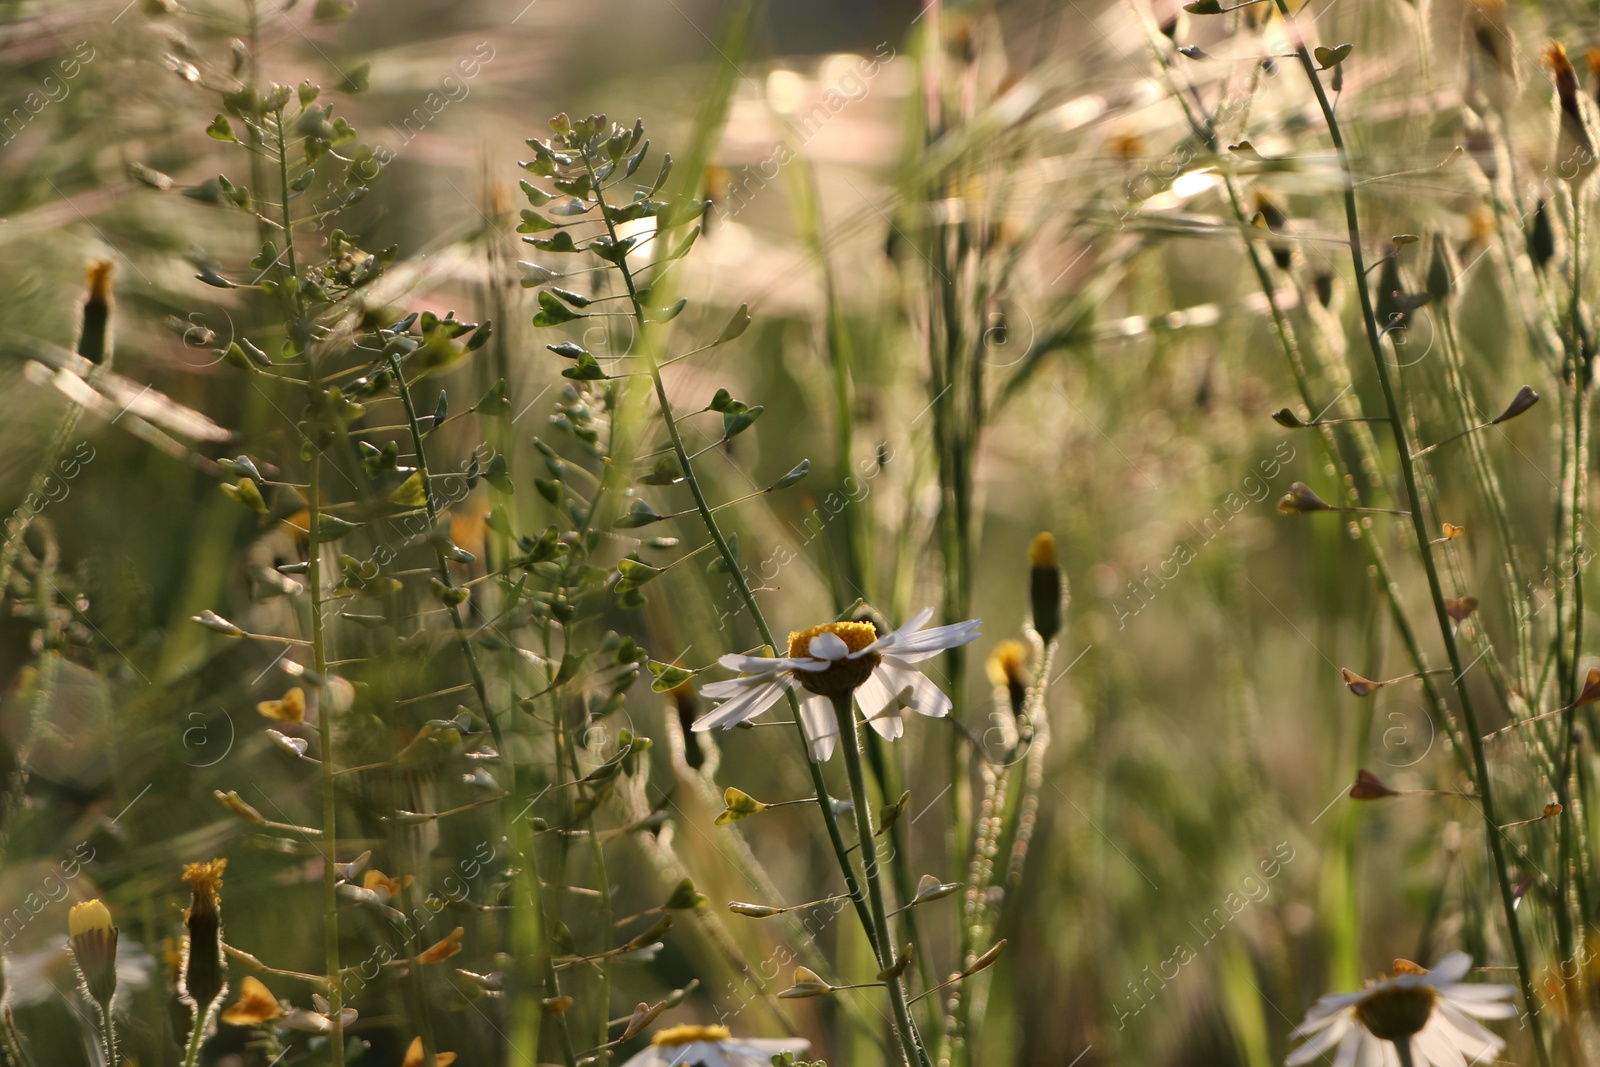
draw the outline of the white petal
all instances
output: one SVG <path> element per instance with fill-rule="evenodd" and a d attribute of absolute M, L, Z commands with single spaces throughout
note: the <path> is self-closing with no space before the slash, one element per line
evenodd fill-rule
<path fill-rule="evenodd" d="M 654 1046 L 648 1046 L 624 1063 L 619 1067 L 662 1067 L 666 1063 L 665 1058 L 660 1053 L 660 1049 Z"/>
<path fill-rule="evenodd" d="M 807 650 L 811 657 L 833 661 L 845 658 L 849 655 L 849 647 L 839 635 L 829 632 L 824 632 L 816 635 L 810 639 Z"/>
<path fill-rule="evenodd" d="M 1506 1044 L 1502 1039 L 1459 1011 L 1446 1002 L 1440 1002 L 1426 1029 L 1437 1027 L 1446 1028 L 1453 1042 L 1472 1060 L 1493 1058 Z"/>
<path fill-rule="evenodd" d="M 1437 1027 L 1427 1026 L 1412 1039 L 1413 1056 L 1418 1062 L 1417 1067 L 1421 1067 L 1422 1061 L 1426 1061 L 1432 1067 L 1467 1067 L 1467 1061 L 1453 1041 L 1443 1035 Z"/>
<path fill-rule="evenodd" d="M 1508 985 L 1474 984 L 1459 983 L 1439 989 L 1439 995 L 1459 1011 L 1481 1018 L 1495 1019 L 1515 1017 L 1519 1012 L 1515 1004 L 1506 1001 L 1516 996 L 1516 988 Z"/>
<path fill-rule="evenodd" d="M 919 628 L 932 616 L 932 608 L 922 611 L 909 623 L 885 636 L 855 655 L 859 656 L 871 651 L 899 656 L 910 662 L 920 661 L 945 650 L 967 644 L 978 637 L 981 626 L 981 620 L 971 620 L 924 630 Z"/>
<path fill-rule="evenodd" d="M 813 662 L 810 658 L 772 657 L 762 657 L 733 653 L 729 653 L 719 658 L 718 663 L 726 668 L 744 673 L 761 674 L 769 674 L 784 670 L 799 669 L 812 669 L 807 666 Z"/>
<path fill-rule="evenodd" d="M 778 679 L 766 685 L 755 687 L 738 697 L 727 701 L 693 723 L 690 729 L 695 732 L 702 732 L 717 727 L 730 728 L 738 723 L 759 715 L 779 699 L 793 683 L 788 679 Z"/>
<path fill-rule="evenodd" d="M 797 1038 L 775 1039 L 758 1039 L 734 1039 L 724 1042 L 724 1047 L 737 1052 L 758 1055 L 769 1059 L 773 1055 L 786 1051 L 803 1051 L 809 1047 L 808 1040 Z M 766 1067 L 764 1059 L 761 1067 Z"/>
<path fill-rule="evenodd" d="M 880 715 L 869 721 L 869 725 L 882 737 L 887 741 L 896 741 L 904 734 L 904 719 L 898 714 L 892 713 Z"/>
<path fill-rule="evenodd" d="M 1321 1032 L 1292 1053 L 1286 1060 L 1287 1067 L 1296 1067 L 1317 1060 L 1329 1049 L 1340 1042 L 1351 1024 L 1349 1015 L 1337 1015 L 1325 1020 Z M 1335 1022 L 1338 1025 L 1327 1025 Z"/>
<path fill-rule="evenodd" d="M 855 692 L 855 699 L 866 719 L 873 719 L 894 703 L 897 695 L 888 681 L 879 675 L 882 669 L 881 664 Z"/>
<path fill-rule="evenodd" d="M 1305 1020 L 1291 1032 L 1291 1038 L 1301 1038 L 1319 1030 L 1342 1017 L 1348 1017 L 1347 1009 L 1360 1001 L 1363 995 L 1359 993 L 1325 995 L 1318 1000 L 1309 1011 Z"/>
<path fill-rule="evenodd" d="M 768 673 L 756 675 L 745 675 L 737 678 L 705 684 L 698 690 L 702 696 L 718 701 L 738 696 L 751 688 L 772 683 L 777 678 L 775 674 Z"/>
<path fill-rule="evenodd" d="M 1430 980 L 1430 984 L 1441 985 L 1459 982 L 1471 970 L 1471 958 L 1466 952 L 1456 951 L 1450 953 L 1437 962 L 1426 977 Z"/>
<path fill-rule="evenodd" d="M 1360 1026 L 1352 1026 L 1347 1031 L 1344 1038 L 1340 1043 L 1334 1067 L 1355 1067 L 1358 1055 L 1361 1051 L 1365 1040 L 1368 1036 Z"/>
<path fill-rule="evenodd" d="M 929 678 L 914 669 L 900 665 L 886 658 L 873 673 L 882 676 L 888 688 L 920 714 L 932 717 L 943 717 L 951 712 L 952 702 Z"/>
<path fill-rule="evenodd" d="M 819 762 L 824 762 L 831 758 L 838 739 L 839 725 L 831 700 L 820 695 L 811 695 L 800 704 L 800 722 L 810 745 L 812 758 Z"/>

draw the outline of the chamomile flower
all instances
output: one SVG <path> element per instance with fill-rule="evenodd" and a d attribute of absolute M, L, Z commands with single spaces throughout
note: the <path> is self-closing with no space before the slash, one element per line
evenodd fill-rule
<path fill-rule="evenodd" d="M 833 622 L 789 634 L 788 656 L 766 657 L 732 654 L 721 657 L 720 665 L 743 673 L 742 677 L 702 686 L 701 694 L 722 703 L 691 725 L 694 731 L 729 728 L 760 715 L 796 686 L 807 691 L 800 704 L 800 718 L 815 760 L 830 758 L 839 736 L 832 700 L 852 693 L 866 720 L 882 736 L 892 741 L 904 733 L 899 711 L 902 703 L 925 716 L 940 717 L 950 714 L 952 700 L 913 666 L 946 650 L 969 643 L 979 635 L 979 620 L 924 629 L 934 610 L 927 607 L 898 629 L 880 638 L 871 622 Z"/>
<path fill-rule="evenodd" d="M 1511 985 L 1462 983 L 1472 964 L 1469 955 L 1454 951 L 1437 963 L 1431 972 L 1405 960 L 1395 960 L 1393 976 L 1371 982 L 1359 992 L 1320 997 L 1291 1037 L 1307 1039 L 1286 1061 L 1290 1067 L 1311 1063 L 1334 1051 L 1334 1067 L 1460 1067 L 1464 1064 L 1487 1064 L 1504 1048 L 1505 1042 L 1475 1020 L 1513 1018 L 1518 1011 L 1509 1001 L 1516 993 Z"/>
<path fill-rule="evenodd" d="M 773 1056 L 786 1051 L 804 1051 L 810 1043 L 802 1039 L 734 1039 L 726 1027 L 716 1026 L 683 1025 L 660 1031 L 655 1034 L 651 1045 L 624 1063 L 621 1067 L 768 1067 Z"/>

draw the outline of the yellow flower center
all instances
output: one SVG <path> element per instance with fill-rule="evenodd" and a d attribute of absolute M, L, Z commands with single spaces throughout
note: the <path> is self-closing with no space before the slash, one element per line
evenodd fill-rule
<path fill-rule="evenodd" d="M 680 1025 L 663 1030 L 655 1034 L 651 1042 L 655 1047 L 685 1045 L 695 1042 L 721 1042 L 731 1039 L 731 1033 L 726 1027 L 715 1025 Z"/>
<path fill-rule="evenodd" d="M 877 653 L 871 653 L 854 659 L 844 658 L 833 659 L 830 667 L 822 671 L 795 670 L 794 677 L 810 692 L 831 697 L 848 695 L 865 682 L 882 659 Z M 814 639 L 825 634 L 830 634 L 842 641 L 849 653 L 857 653 L 871 645 L 878 638 L 875 628 L 871 622 L 834 622 L 790 633 L 788 655 L 792 658 L 829 658 L 820 655 L 811 648 Z"/>
<path fill-rule="evenodd" d="M 1376 1037 L 1393 1042 L 1404 1040 L 1419 1032 L 1428 1023 L 1436 998 L 1435 990 L 1430 986 L 1417 985 L 1406 987 L 1387 986 L 1375 990 L 1356 1005 L 1356 1013 L 1363 1026 Z"/>

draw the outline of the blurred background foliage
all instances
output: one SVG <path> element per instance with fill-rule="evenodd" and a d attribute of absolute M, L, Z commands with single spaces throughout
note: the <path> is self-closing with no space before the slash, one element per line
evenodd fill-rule
<path fill-rule="evenodd" d="M 725 500 L 811 459 L 810 479 L 731 513 L 778 627 L 811 625 L 865 597 L 894 620 L 945 599 L 925 322 L 930 292 L 969 300 L 985 419 L 972 459 L 976 497 L 961 536 L 971 560 L 971 615 L 986 621 L 973 666 L 1024 622 L 1029 539 L 1052 530 L 1074 593 L 1049 706 L 1054 734 L 1029 878 L 1014 891 L 977 1063 L 1278 1063 L 1307 1004 L 1404 956 L 1427 960 L 1462 941 L 1504 965 L 1474 814 L 1461 800 L 1409 798 L 1369 809 L 1342 799 L 1359 766 L 1398 786 L 1457 788 L 1457 771 L 1413 685 L 1358 702 L 1338 682 L 1341 665 L 1378 679 L 1405 669 L 1344 519 L 1278 515 L 1272 503 L 1299 479 L 1332 498 L 1339 489 L 1312 442 L 1267 418 L 1297 398 L 1212 170 L 1154 64 L 1142 4 L 952 3 L 923 18 L 917 3 L 487 2 L 406 2 L 259 7 L 245 57 L 270 81 L 320 83 L 367 144 L 393 153 L 374 189 L 338 220 L 368 248 L 399 247 L 390 303 L 497 322 L 488 356 L 432 381 L 462 404 L 504 375 L 512 390 L 511 468 L 529 470 L 562 381 L 516 274 L 516 163 L 554 112 L 643 118 L 656 144 L 700 163 L 713 214 L 701 247 L 682 267 L 683 337 L 712 333 L 744 302 L 756 323 L 739 344 L 673 370 L 673 394 L 698 407 L 719 384 L 767 408 L 759 429 L 717 448 L 702 468 Z M 253 599 L 249 566 L 293 558 L 294 537 L 220 494 L 216 479 L 96 419 L 79 427 L 94 454 L 32 535 L 55 554 L 74 647 L 31 763 L 27 804 L 8 813 L 0 894 L 10 915 L 72 856 L 92 855 L 63 892 L 109 900 L 149 984 L 131 1029 L 153 1042 L 185 1027 L 161 980 L 181 929 L 180 863 L 227 854 L 227 940 L 295 971 L 318 969 L 320 865 L 305 842 L 245 832 L 211 797 L 235 789 L 274 820 L 315 822 L 314 783 L 264 739 L 255 706 L 289 685 L 266 647 L 221 643 L 187 620 L 208 607 L 264 630 L 282 605 Z M 97 2 L 0 7 L 0 284 L 8 334 L 72 343 L 89 259 L 115 262 L 117 368 L 237 430 L 267 462 L 293 462 L 296 410 L 268 384 L 218 363 L 213 350 L 267 329 L 260 304 L 195 281 L 197 266 L 247 261 L 260 242 L 247 217 L 181 194 L 241 164 L 202 132 L 216 106 L 196 83 L 229 66 L 249 5 Z M 1461 105 L 1473 65 L 1472 4 L 1312 5 L 1319 39 L 1356 44 L 1342 94 L 1371 235 L 1440 234 L 1465 264 L 1497 251 L 1483 183 L 1451 151 L 1470 140 Z M 1281 23 L 1233 17 L 1172 31 L 1208 56 L 1185 71 L 1208 102 L 1225 88 L 1251 102 L 1225 136 L 1251 139 L 1267 163 L 1222 159 L 1290 219 L 1279 286 L 1331 350 L 1359 343 L 1331 158 L 1287 63 L 1254 62 L 1282 45 Z M 808 1035 L 831 1063 L 877 1063 L 881 1053 L 834 1001 L 765 1002 L 747 992 L 705 932 L 685 923 L 654 961 L 618 975 L 612 1014 L 700 977 L 683 1018 Z M 47 902 L 34 920 L 4 923 L 14 1010 L 45 1063 L 90 1062 L 64 951 L 65 902 Z M 725 580 L 691 564 L 659 579 L 644 610 L 607 619 L 664 658 L 699 666 L 753 643 Z M 1547 389 L 1496 269 L 1465 271 L 1455 312 L 1473 390 L 1492 408 L 1526 382 Z M 1520 83 L 1506 101 L 1512 151 L 1543 160 L 1551 140 L 1547 82 L 1531 57 L 1546 35 L 1593 43 L 1593 10 L 1576 3 L 1511 6 Z M 715 907 L 753 897 L 706 791 L 669 790 L 667 842 Z M 913 870 L 948 871 L 952 842 L 940 723 L 919 723 L 892 752 L 913 795 Z M 1493 445 L 1521 542 L 1541 554 L 1549 534 L 1551 421 L 1540 408 Z M 0 500 L 20 500 L 63 401 L 0 365 Z M 743 824 L 750 846 L 791 903 L 836 891 L 824 851 L 795 816 Z M 421 721 L 396 701 L 455 680 L 453 665 L 394 657 L 359 682 L 357 703 L 376 752 Z M 757 731 L 721 735 L 718 780 L 769 797 L 807 796 L 807 778 Z M 12 759 L 27 733 L 36 619 L 0 620 L 1 723 Z M 1467 469 L 1440 465 L 1438 493 L 1470 537 L 1460 556 L 1467 586 L 1492 590 L 1495 565 Z M 965 211 L 989 221 L 983 269 L 943 276 L 911 233 Z M 441 1016 L 439 1042 L 467 1063 L 506 1062 L 491 1018 L 458 996 Z M 408 1031 L 398 984 L 379 984 L 358 999 L 374 1063 L 399 1063 Z M 1447 425 L 1442 369 L 1420 320 L 1405 339 L 1411 395 L 1425 425 Z M 620 916 L 657 905 L 671 885 L 628 845 L 609 868 Z M 673 704 L 639 684 L 619 724 L 659 739 L 672 728 Z M 440 832 L 434 875 L 471 856 L 488 831 L 466 818 Z M 995 702 L 983 670 L 966 671 L 956 715 L 981 736 Z M 1548 787 L 1504 754 L 1513 818 L 1535 817 Z M 869 967 L 860 933 L 842 922 L 818 935 L 829 958 Z M 770 959 L 782 929 L 728 920 L 747 959 Z M 493 971 L 497 946 L 469 917 L 463 968 Z M 225 1026 L 207 1062 L 267 1063 Z M 929 139 L 927 93 L 942 94 L 959 120 Z M 360 838 L 384 845 L 369 798 L 351 793 Z M 1509 606 L 1481 591 L 1486 631 L 1504 642 Z M 932 933 L 935 974 L 958 967 L 949 935 Z M 1402 556 L 1407 530 L 1371 515 L 1379 540 Z M 1370 368 L 1355 358 L 1354 396 L 1377 403 Z M 1403 598 L 1424 596 L 1419 571 L 1399 566 Z M 840 351 L 848 351 L 849 395 L 834 392 Z M 464 427 L 447 444 L 463 458 L 477 441 Z M 518 485 L 517 508 L 537 517 L 537 495 Z M 1422 257 L 1399 261 L 1420 285 Z"/>

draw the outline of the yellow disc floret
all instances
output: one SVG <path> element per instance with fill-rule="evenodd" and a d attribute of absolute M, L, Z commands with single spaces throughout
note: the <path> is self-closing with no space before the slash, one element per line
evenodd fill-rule
<path fill-rule="evenodd" d="M 796 670 L 793 675 L 810 692 L 830 697 L 847 695 L 864 683 L 882 659 L 877 653 L 869 653 L 858 657 L 833 659 L 831 667 L 821 671 Z M 790 633 L 788 655 L 792 658 L 826 658 L 811 650 L 813 640 L 822 634 L 830 634 L 842 641 L 850 654 L 859 653 L 877 640 L 876 628 L 869 622 L 834 622 Z"/>
<path fill-rule="evenodd" d="M 721 1042 L 731 1039 L 731 1033 L 726 1027 L 715 1025 L 680 1025 L 663 1030 L 655 1034 L 652 1040 L 653 1046 L 678 1046 L 698 1042 Z"/>

